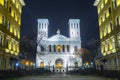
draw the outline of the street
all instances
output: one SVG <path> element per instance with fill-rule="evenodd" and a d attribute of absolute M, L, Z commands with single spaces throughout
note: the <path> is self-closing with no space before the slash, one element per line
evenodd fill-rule
<path fill-rule="evenodd" d="M 79 76 L 73 75 L 59 74 L 54 74 L 56 75 L 44 76 L 35 76 L 25 77 L 17 79 L 14 80 L 113 80 L 115 79 L 103 78 L 105 77 L 91 76 Z"/>

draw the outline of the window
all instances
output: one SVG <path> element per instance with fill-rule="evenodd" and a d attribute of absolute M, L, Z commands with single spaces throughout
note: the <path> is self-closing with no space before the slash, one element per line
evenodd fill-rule
<path fill-rule="evenodd" d="M 108 41 L 108 52 L 110 49 L 110 43 Z"/>
<path fill-rule="evenodd" d="M 111 14 L 111 7 L 109 7 L 108 10 L 109 10 L 109 14 Z"/>
<path fill-rule="evenodd" d="M 54 44 L 54 52 L 56 52 L 56 46 Z"/>
<path fill-rule="evenodd" d="M 73 28 L 73 23 L 71 23 L 71 28 Z"/>
<path fill-rule="evenodd" d="M 120 25 L 119 21 L 119 17 L 117 16 L 115 20 L 116 22 L 116 26 Z"/>
<path fill-rule="evenodd" d="M 65 52 L 65 46 L 63 44 L 63 52 Z"/>
<path fill-rule="evenodd" d="M 120 49 L 120 33 L 118 36 L 118 46 Z"/>
<path fill-rule="evenodd" d="M 75 52 L 77 52 L 77 46 L 75 46 L 74 49 Z"/>
<path fill-rule="evenodd" d="M 6 17 L 2 16 L 2 25 L 5 25 L 5 18 Z"/>
<path fill-rule="evenodd" d="M 104 30 L 102 30 L 102 37 L 104 37 Z"/>
<path fill-rule="evenodd" d="M 7 29 L 10 29 L 10 22 L 8 20 L 8 24 Z"/>
<path fill-rule="evenodd" d="M 113 30 L 113 26 L 112 21 L 110 21 L 110 25 L 111 31 Z"/>
<path fill-rule="evenodd" d="M 67 52 L 69 52 L 69 45 L 67 45 Z"/>
<path fill-rule="evenodd" d="M 51 45 L 49 45 L 49 52 L 53 51 L 51 49 Z"/>
<path fill-rule="evenodd" d="M 107 16 L 106 11 L 104 14 L 104 17 L 106 20 Z"/>
<path fill-rule="evenodd" d="M 113 3 L 115 9 L 117 6 L 117 0 L 114 0 Z"/>
<path fill-rule="evenodd" d="M 106 26 L 106 34 L 108 34 L 108 26 Z"/>
<path fill-rule="evenodd" d="M 77 22 L 77 30 L 79 26 L 79 25 Z"/>
<path fill-rule="evenodd" d="M 8 48 L 9 40 L 7 37 L 6 42 L 6 48 Z"/>
<path fill-rule="evenodd" d="M 103 54 L 105 51 L 105 47 L 104 43 L 102 47 L 103 49 Z"/>
<path fill-rule="evenodd" d="M 4 0 L 4 7 L 7 7 L 7 0 Z"/>
<path fill-rule="evenodd" d="M 39 23 L 39 30 L 41 27 L 41 23 Z"/>
<path fill-rule="evenodd" d="M 2 43 L 3 39 L 2 41 L 3 38 L 1 34 L 0 36 L 0 46 L 2 46 Z"/>
<path fill-rule="evenodd" d="M 112 49 L 115 49 L 115 41 L 113 37 L 112 42 Z"/>
<path fill-rule="evenodd" d="M 74 28 L 75 30 L 75 25 L 76 25 L 74 22 Z"/>
<path fill-rule="evenodd" d="M 14 33 L 14 25 L 12 25 L 12 33 Z"/>
<path fill-rule="evenodd" d="M 11 15 L 12 10 L 11 6 L 10 8 L 9 6 L 9 12 Z"/>
<path fill-rule="evenodd" d="M 101 21 L 102 23 L 103 19 L 101 16 Z"/>
<path fill-rule="evenodd" d="M 46 30 L 46 26 L 47 26 L 45 22 L 45 28 Z"/>
<path fill-rule="evenodd" d="M 16 18 L 16 13 L 14 11 L 14 18 Z"/>
<path fill-rule="evenodd" d="M 43 22 L 42 24 L 42 30 L 43 28 Z"/>
<path fill-rule="evenodd" d="M 73 31 L 72 34 L 73 36 Z"/>
<path fill-rule="evenodd" d="M 13 50 L 13 42 L 11 42 L 11 50 Z"/>
<path fill-rule="evenodd" d="M 80 32 L 77 32 L 77 36 L 79 33 Z"/>

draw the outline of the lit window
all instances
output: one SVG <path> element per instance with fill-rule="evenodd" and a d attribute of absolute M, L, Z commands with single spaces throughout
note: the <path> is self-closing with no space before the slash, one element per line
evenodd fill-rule
<path fill-rule="evenodd" d="M 105 0 L 105 5 L 108 1 L 109 0 Z"/>
<path fill-rule="evenodd" d="M 62 51 L 61 50 L 61 46 L 59 44 L 57 47 L 58 52 Z"/>

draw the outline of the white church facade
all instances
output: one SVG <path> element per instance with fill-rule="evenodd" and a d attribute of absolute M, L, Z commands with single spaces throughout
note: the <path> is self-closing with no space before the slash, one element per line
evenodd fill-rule
<path fill-rule="evenodd" d="M 47 19 L 38 19 L 38 32 L 37 39 L 39 43 L 38 42 L 36 57 L 36 67 L 38 68 L 42 67 L 51 69 L 51 70 L 53 69 L 49 66 L 54 66 L 56 69 L 69 67 L 80 67 L 78 68 L 82 67 L 82 57 L 80 56 L 75 55 L 79 53 L 79 51 L 80 47 L 81 49 L 81 45 L 80 28 L 80 20 L 78 19 L 69 19 L 68 23 L 69 27 L 69 38 L 65 36 L 64 36 L 60 33 L 60 29 L 58 29 L 56 35 L 54 35 L 50 37 L 48 37 L 49 24 L 49 20 Z"/>

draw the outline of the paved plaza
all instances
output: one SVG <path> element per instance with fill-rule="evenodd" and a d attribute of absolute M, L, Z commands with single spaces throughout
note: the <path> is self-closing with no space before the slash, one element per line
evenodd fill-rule
<path fill-rule="evenodd" d="M 25 77 L 18 79 L 15 80 L 113 80 L 115 79 L 103 78 L 105 77 L 91 76 L 81 76 L 73 75 L 59 74 L 54 74 L 56 75 L 44 76 L 35 76 Z"/>

